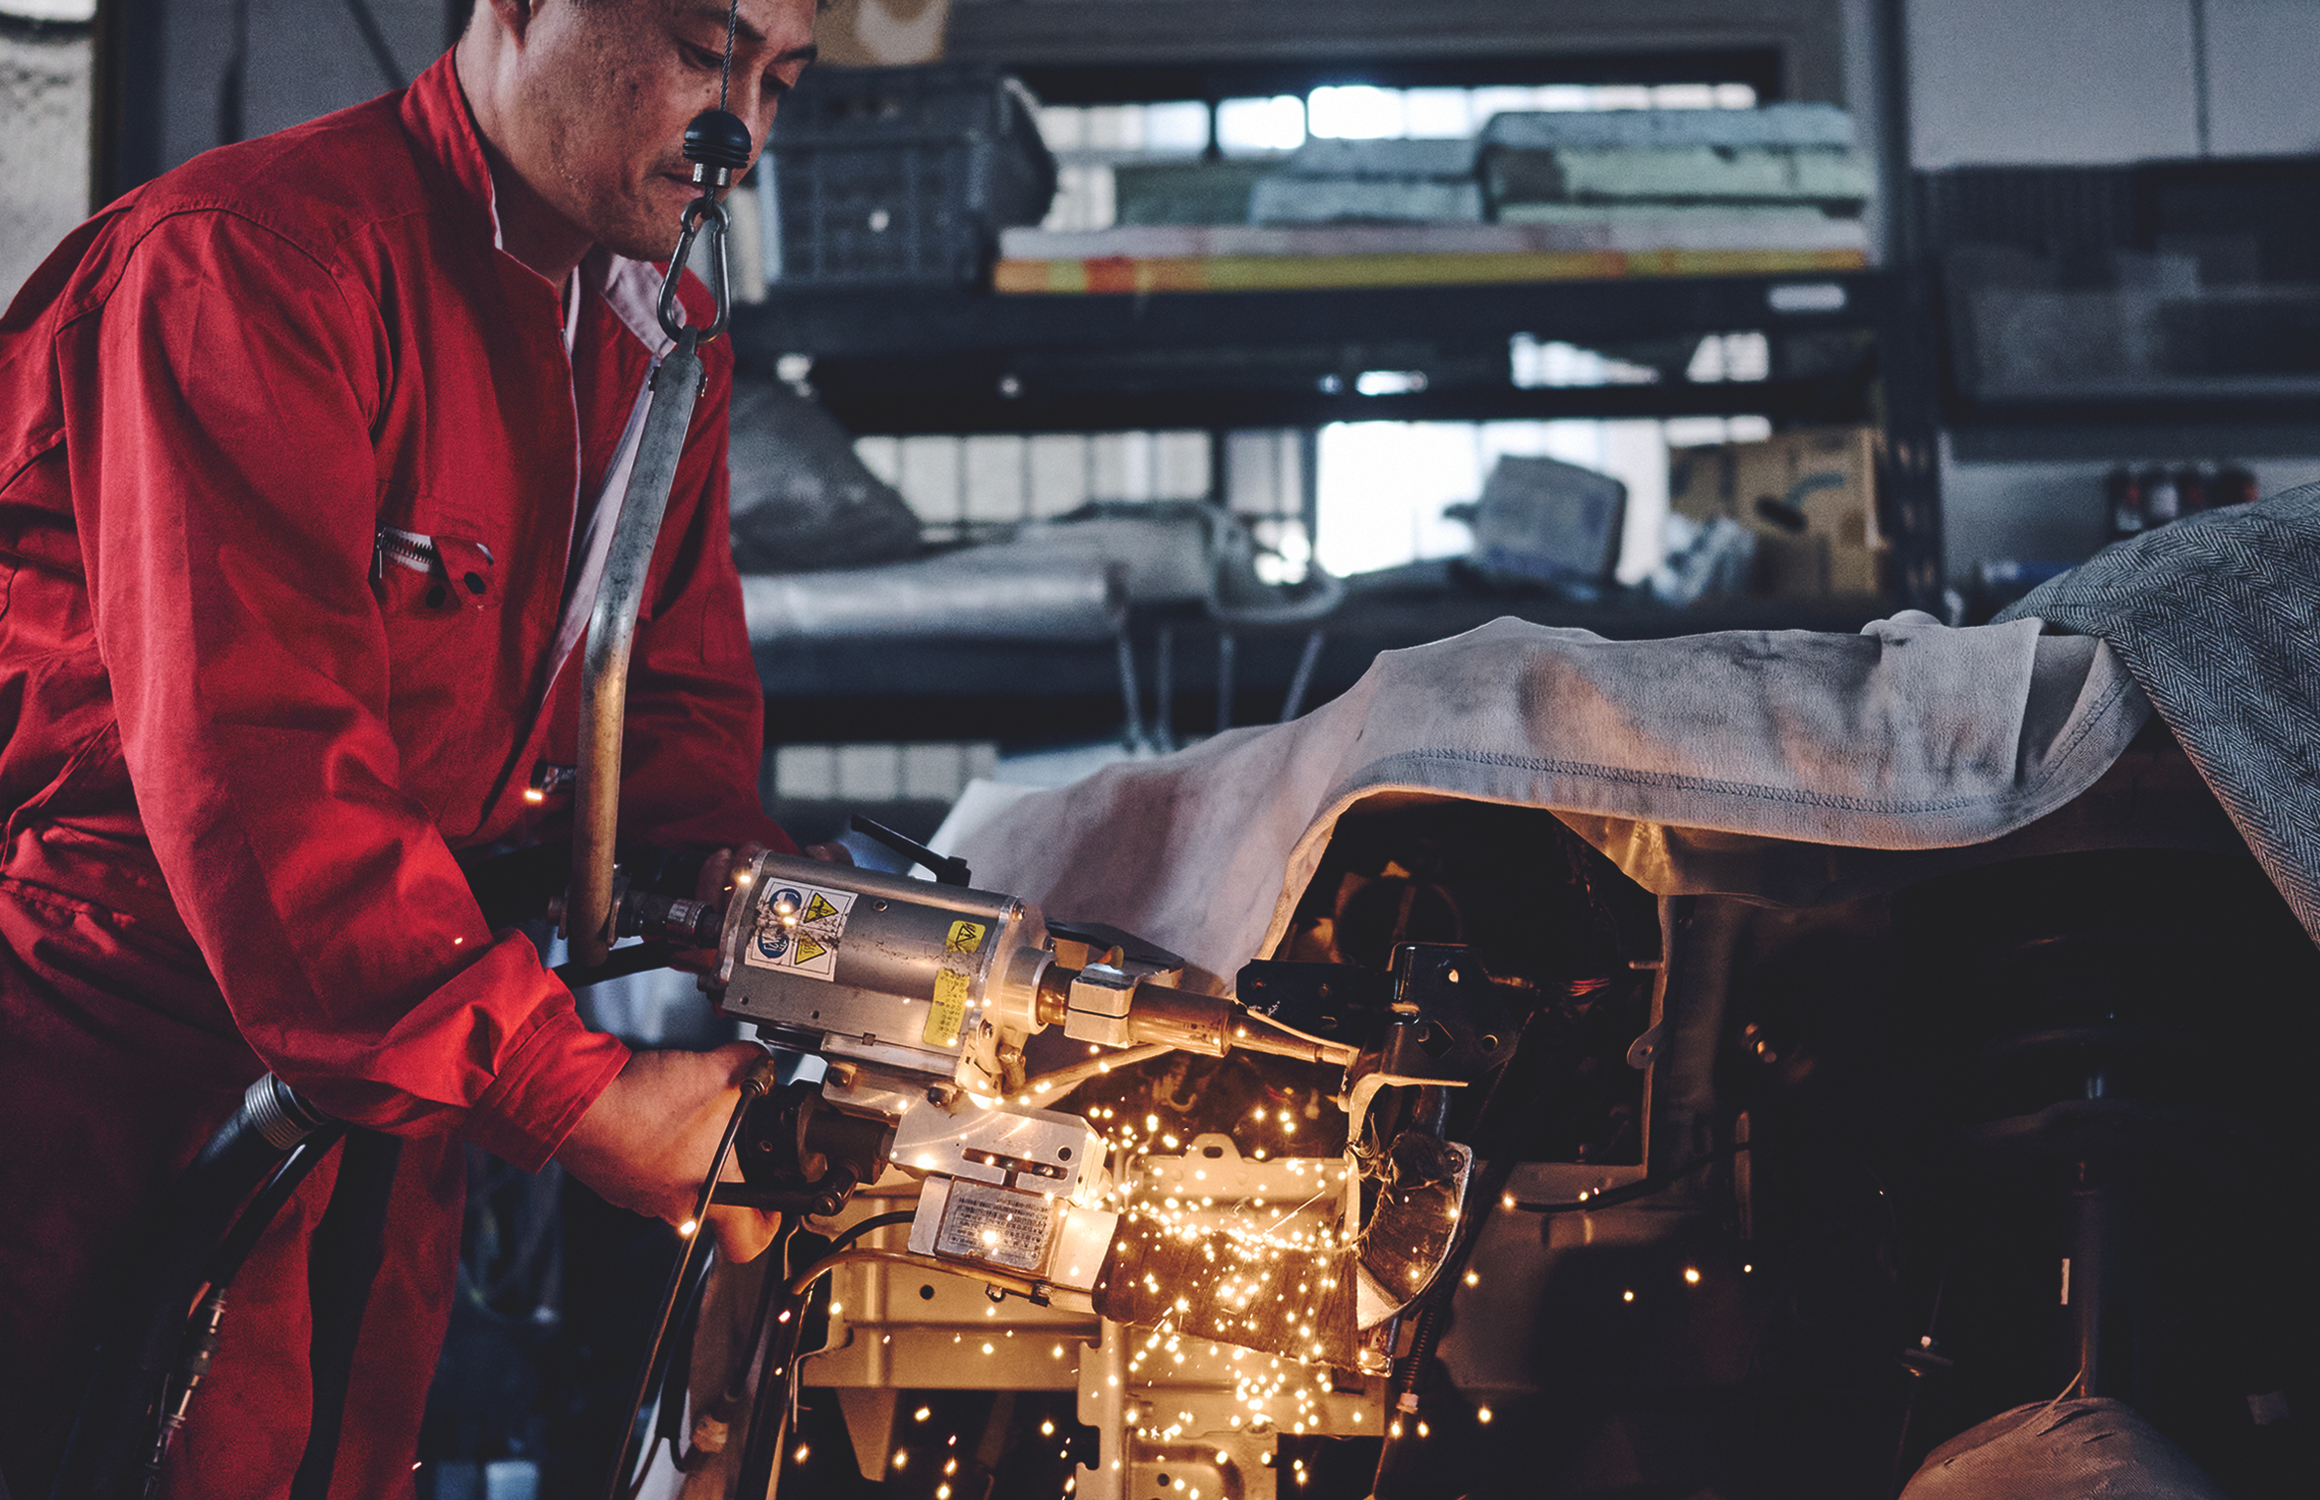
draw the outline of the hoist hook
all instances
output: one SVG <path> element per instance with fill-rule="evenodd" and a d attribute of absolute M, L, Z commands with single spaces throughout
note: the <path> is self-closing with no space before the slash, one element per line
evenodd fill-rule
<path fill-rule="evenodd" d="M 702 189 L 701 196 L 688 204 L 681 219 L 680 236 L 659 295 L 657 313 L 664 333 L 674 341 L 684 329 L 677 305 L 676 288 L 702 229 L 710 228 L 714 252 L 703 280 L 709 285 L 716 309 L 712 323 L 699 334 L 703 345 L 718 337 L 728 324 L 732 299 L 727 255 L 729 217 L 719 197 L 750 164 L 753 144 L 746 124 L 721 107 L 701 113 L 686 128 L 682 154 L 693 164 L 692 181 Z"/>
<path fill-rule="evenodd" d="M 702 229 L 710 228 L 713 251 L 702 277 L 713 297 L 715 311 L 712 322 L 699 332 L 698 342 L 705 345 L 723 333 L 729 321 L 731 300 L 727 251 L 728 213 L 722 204 L 706 194 L 687 205 L 681 223 L 680 238 L 660 290 L 657 307 L 658 320 L 665 334 L 673 341 L 682 338 L 686 330 L 678 303 L 678 285 Z"/>

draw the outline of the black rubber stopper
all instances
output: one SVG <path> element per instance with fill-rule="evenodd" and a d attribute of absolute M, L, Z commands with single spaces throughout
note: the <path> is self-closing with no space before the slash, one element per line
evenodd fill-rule
<path fill-rule="evenodd" d="M 683 155 L 688 161 L 738 172 L 748 166 L 751 157 L 752 143 L 747 126 L 733 114 L 723 110 L 708 110 L 695 117 L 684 133 Z"/>

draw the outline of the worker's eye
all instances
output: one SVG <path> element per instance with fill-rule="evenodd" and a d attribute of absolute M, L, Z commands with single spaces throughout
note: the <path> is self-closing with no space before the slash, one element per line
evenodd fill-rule
<path fill-rule="evenodd" d="M 721 50 L 708 49 L 689 43 L 679 43 L 680 54 L 687 64 L 698 69 L 714 71 L 723 68 L 723 54 Z"/>

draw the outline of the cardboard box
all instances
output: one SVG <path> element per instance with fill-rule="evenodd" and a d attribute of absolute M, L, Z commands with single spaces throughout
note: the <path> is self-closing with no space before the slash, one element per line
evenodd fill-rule
<path fill-rule="evenodd" d="M 1670 509 L 1701 523 L 1719 516 L 1734 520 L 1758 535 L 1751 593 L 1761 597 L 1802 598 L 1883 594 L 1889 543 L 1881 534 L 1877 516 L 1877 476 L 1881 438 L 1877 428 L 1801 428 L 1758 442 L 1675 449 L 1670 454 Z"/>

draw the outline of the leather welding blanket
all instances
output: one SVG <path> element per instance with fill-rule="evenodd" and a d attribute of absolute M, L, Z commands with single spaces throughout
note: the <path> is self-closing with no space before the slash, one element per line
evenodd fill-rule
<path fill-rule="evenodd" d="M 2006 613 L 2009 619 L 2035 619 L 2102 640 L 2155 707 L 2308 933 L 2320 943 L 2320 485 L 2306 485 L 2262 502 L 2200 514 L 2108 549 L 2087 564 L 2037 589 Z"/>
<path fill-rule="evenodd" d="M 1040 901 L 1051 914 L 1115 923 L 1185 955 L 1197 980 L 1216 987 L 1277 942 L 1339 816 L 1366 797 L 1411 792 L 1550 808 L 1646 887 L 1662 894 L 1718 890 L 1806 902 L 1858 884 L 1866 867 L 1846 851 L 1947 850 L 2002 838 L 2062 808 L 2100 779 L 2148 720 L 2148 704 L 2110 646 L 2092 638 L 2043 635 L 2038 619 L 1957 630 L 1910 612 L 1857 633 L 1737 632 L 1629 643 L 1505 618 L 1455 638 L 1383 655 L 1349 692 L 1291 724 L 1232 732 L 1170 757 L 1115 765 L 1063 789 L 964 802 L 945 833 L 981 885 Z"/>

